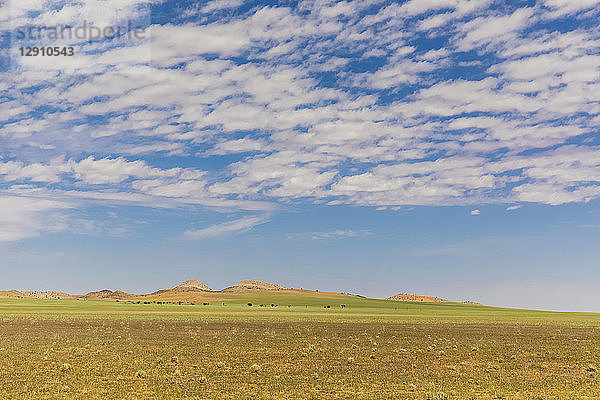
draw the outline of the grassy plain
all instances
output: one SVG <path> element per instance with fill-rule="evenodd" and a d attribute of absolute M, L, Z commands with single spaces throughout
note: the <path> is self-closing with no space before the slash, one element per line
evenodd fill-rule
<path fill-rule="evenodd" d="M 64 300 L 0 299 L 0 399 L 438 399 L 567 399 L 600 398 L 600 316 L 595 314 L 551 313 L 445 303 L 406 303 L 313 293 L 233 293 L 192 305 L 160 304 L 132 304 L 124 302 Z"/>

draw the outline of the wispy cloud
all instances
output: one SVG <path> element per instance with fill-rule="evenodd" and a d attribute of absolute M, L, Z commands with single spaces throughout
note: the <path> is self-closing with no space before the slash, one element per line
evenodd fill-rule
<path fill-rule="evenodd" d="M 269 222 L 269 218 L 257 216 L 253 216 L 251 217 L 245 217 L 231 221 L 213 225 L 199 230 L 186 231 L 184 236 L 190 239 L 205 239 L 214 238 L 227 235 L 243 233 L 248 231 L 259 225 Z"/>
<path fill-rule="evenodd" d="M 66 221 L 66 216 L 61 212 L 73 206 L 67 203 L 35 198 L 36 197 L 7 196 L 0 194 L 0 242 L 11 242 L 37 236 L 44 232 L 59 232 L 67 230 L 68 225 Z"/>
<path fill-rule="evenodd" d="M 320 232 L 298 233 L 293 233 L 288 235 L 288 239 L 297 240 L 315 240 L 336 239 L 351 238 L 370 235 L 374 233 L 369 230 L 336 230 L 332 231 Z"/>

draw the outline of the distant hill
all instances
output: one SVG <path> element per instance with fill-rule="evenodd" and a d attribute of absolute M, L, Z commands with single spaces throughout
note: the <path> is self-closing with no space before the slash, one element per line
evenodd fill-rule
<path fill-rule="evenodd" d="M 74 296 L 68 294 L 63 292 L 51 291 L 23 291 L 11 290 L 9 291 L 0 291 L 0 297 L 9 298 L 25 298 L 48 299 L 65 299 L 74 298 Z"/>
<path fill-rule="evenodd" d="M 165 289 L 161 289 L 151 294 L 158 295 L 168 293 L 195 292 L 210 292 L 213 290 L 200 281 L 195 279 L 189 279 L 174 287 Z"/>
<path fill-rule="evenodd" d="M 450 303 L 448 302 L 457 303 L 452 301 L 438 297 L 421 295 L 411 294 L 398 294 L 387 298 L 386 300 L 398 301 L 411 302 L 422 302 L 443 303 Z M 481 306 L 482 304 L 476 302 L 470 301 L 463 301 L 462 304 L 471 305 L 476 305 Z"/>
<path fill-rule="evenodd" d="M 431 302 L 438 303 L 451 302 L 448 300 L 436 297 L 412 294 L 398 294 L 385 299 L 388 300 L 398 301 L 415 302 Z"/>
<path fill-rule="evenodd" d="M 251 290 L 287 290 L 287 288 L 283 286 L 278 284 L 268 283 L 256 280 L 242 280 L 236 285 L 223 289 L 222 292 L 241 292 Z"/>
<path fill-rule="evenodd" d="M 183 282 L 174 288 L 175 289 L 190 290 L 195 290 L 212 291 L 212 289 L 211 289 L 203 283 L 198 280 L 194 279 L 190 279 Z"/>
<path fill-rule="evenodd" d="M 77 296 L 78 299 L 93 300 L 107 299 L 114 300 L 122 300 L 134 298 L 136 297 L 136 295 L 117 290 L 118 291 L 113 291 L 104 289 L 106 290 L 95 291 L 84 295 Z"/>
<path fill-rule="evenodd" d="M 364 296 L 333 292 L 326 292 L 315 290 L 291 289 L 281 285 L 257 280 L 242 280 L 237 284 L 221 290 L 213 290 L 197 279 L 189 279 L 176 286 L 160 290 L 147 294 L 133 294 L 118 290 L 100 290 L 81 295 L 71 295 L 67 293 L 54 291 L 20 291 L 16 290 L 0 291 L 0 298 L 20 298 L 53 299 L 105 300 L 157 301 L 178 302 L 199 302 L 222 301 L 230 299 L 243 297 L 252 293 L 260 296 L 262 292 L 273 296 L 276 291 L 278 296 L 299 295 L 303 294 L 323 298 L 330 296 L 348 296 L 358 298 L 365 298 Z M 446 303 L 451 301 L 439 297 L 409 294 L 399 294 L 385 299 L 395 301 Z M 481 305 L 474 302 L 462 302 L 466 304 Z"/>

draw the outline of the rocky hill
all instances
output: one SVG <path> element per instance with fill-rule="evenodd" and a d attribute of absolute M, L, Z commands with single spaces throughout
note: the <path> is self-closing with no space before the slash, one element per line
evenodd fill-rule
<path fill-rule="evenodd" d="M 136 297 L 136 295 L 117 290 L 118 291 L 113 291 L 104 289 L 106 290 L 95 291 L 84 295 L 77 296 L 78 299 L 91 300 L 100 300 L 104 299 L 113 300 L 121 300 L 130 299 Z"/>
<path fill-rule="evenodd" d="M 222 292 L 240 292 L 252 290 L 286 290 L 287 288 L 283 286 L 278 284 L 268 283 L 256 280 L 242 280 L 236 285 L 227 288 L 222 290 Z"/>
<path fill-rule="evenodd" d="M 47 299 L 65 299 L 74 298 L 74 296 L 68 294 L 63 292 L 51 291 L 23 291 L 11 290 L 9 291 L 0 291 L 0 297 L 9 298 L 24 298 Z"/>
<path fill-rule="evenodd" d="M 190 279 L 183 282 L 173 289 L 194 290 L 212 291 L 212 289 L 207 286 L 203 283 L 198 280 L 194 279 Z"/>
<path fill-rule="evenodd" d="M 174 287 L 165 289 L 161 289 L 151 294 L 158 295 L 168 293 L 191 292 L 210 292 L 213 290 L 200 281 L 195 279 L 189 279 Z"/>
<path fill-rule="evenodd" d="M 385 299 L 388 300 L 400 301 L 413 302 L 431 302 L 438 303 L 449 302 L 449 300 L 444 299 L 436 297 L 412 294 L 398 294 Z"/>
<path fill-rule="evenodd" d="M 133 294 L 118 290 L 100 290 L 81 295 L 71 295 L 67 293 L 55 291 L 20 291 L 16 290 L 0 291 L 0 298 L 23 298 L 46 299 L 108 300 L 117 300 L 146 301 L 150 299 L 162 299 L 166 301 L 218 301 L 222 297 L 251 292 L 270 291 L 285 291 L 285 293 L 314 293 L 310 291 L 299 289 L 290 289 L 278 284 L 265 282 L 257 280 L 242 280 L 237 284 L 221 290 L 213 290 L 197 279 L 189 279 L 176 286 L 160 290 L 147 294 Z M 403 293 L 387 298 L 387 300 L 410 302 L 421 302 L 446 303 L 451 301 L 438 297 Z M 344 295 L 344 293 L 320 292 L 318 290 L 313 292 L 317 295 Z M 475 305 L 481 304 L 465 300 L 464 304 Z M 359 295 L 351 295 L 357 297 L 364 297 Z"/>

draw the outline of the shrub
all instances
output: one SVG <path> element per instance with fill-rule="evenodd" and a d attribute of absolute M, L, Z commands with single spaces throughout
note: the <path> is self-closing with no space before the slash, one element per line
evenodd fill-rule
<path fill-rule="evenodd" d="M 587 371 L 590 372 L 596 372 L 597 370 L 597 369 L 594 365 L 590 364 L 589 364 L 587 368 Z"/>
<path fill-rule="evenodd" d="M 438 393 L 434 393 L 427 396 L 427 400 L 447 400 L 451 399 L 450 395 L 447 394 L 443 392 L 436 392 Z"/>
<path fill-rule="evenodd" d="M 250 372 L 253 373 L 257 373 L 262 371 L 263 369 L 263 367 L 257 364 L 254 364 L 250 366 Z"/>
<path fill-rule="evenodd" d="M 62 363 L 59 368 L 61 372 L 68 372 L 72 370 L 72 366 L 68 363 Z"/>

